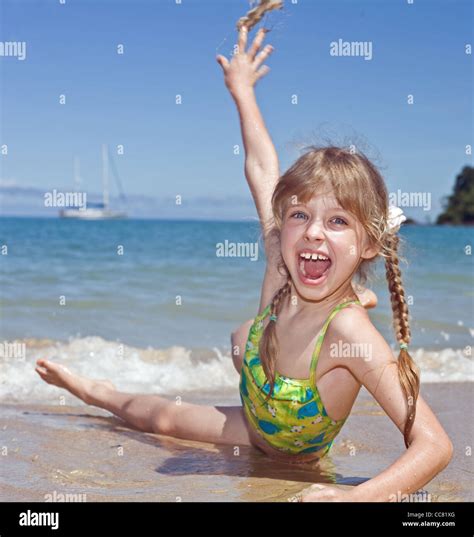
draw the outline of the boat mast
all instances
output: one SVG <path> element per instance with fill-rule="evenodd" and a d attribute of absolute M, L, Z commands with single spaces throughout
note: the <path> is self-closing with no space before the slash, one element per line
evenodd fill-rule
<path fill-rule="evenodd" d="M 103 200 L 104 208 L 107 209 L 109 205 L 108 179 L 108 156 L 107 145 L 103 144 L 102 147 L 103 172 Z"/>
<path fill-rule="evenodd" d="M 80 188 L 81 181 L 80 180 L 80 164 L 79 157 L 75 156 L 74 159 L 74 182 L 75 192 L 79 192 Z"/>

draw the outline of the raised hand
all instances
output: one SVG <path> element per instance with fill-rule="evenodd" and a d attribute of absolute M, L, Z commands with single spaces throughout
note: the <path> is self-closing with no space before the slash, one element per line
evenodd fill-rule
<path fill-rule="evenodd" d="M 236 98 L 252 89 L 258 80 L 267 74 L 271 69 L 267 66 L 262 64 L 273 51 L 274 47 L 268 44 L 259 52 L 265 36 L 266 30 L 262 28 L 258 31 L 252 44 L 247 51 L 245 50 L 247 43 L 248 32 L 246 27 L 242 26 L 239 32 L 238 45 L 238 49 L 229 62 L 225 56 L 219 55 L 215 58 L 221 66 L 224 73 L 224 81 L 233 98 Z"/>

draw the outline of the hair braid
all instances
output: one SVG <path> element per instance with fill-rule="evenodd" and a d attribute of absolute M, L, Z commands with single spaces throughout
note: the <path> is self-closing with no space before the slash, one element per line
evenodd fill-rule
<path fill-rule="evenodd" d="M 275 379 L 275 357 L 277 353 L 278 345 L 278 339 L 276 333 L 275 321 L 270 320 L 263 333 L 259 345 L 259 352 L 262 365 L 266 377 L 270 384 L 270 388 L 267 396 L 265 402 L 270 398 L 274 387 Z M 291 290 L 291 281 L 289 278 L 286 283 L 276 292 L 271 302 L 270 315 L 278 315 L 282 308 L 284 298 Z"/>
<path fill-rule="evenodd" d="M 399 243 L 399 237 L 395 234 L 389 235 L 387 247 L 390 253 L 385 260 L 386 273 L 393 314 L 396 337 L 399 344 L 403 343 L 407 345 L 410 343 L 411 335 L 409 323 L 409 314 L 402 282 L 398 256 L 397 252 Z M 404 429 L 404 437 L 405 445 L 408 449 L 409 444 L 408 440 L 414 421 L 416 413 L 416 403 L 419 393 L 419 370 L 409 353 L 407 348 L 402 348 L 399 353 L 398 360 L 398 373 L 400 381 L 408 406 L 407 416 Z"/>

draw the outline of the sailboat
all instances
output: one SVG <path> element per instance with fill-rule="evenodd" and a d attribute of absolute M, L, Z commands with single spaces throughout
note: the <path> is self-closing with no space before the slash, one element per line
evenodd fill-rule
<path fill-rule="evenodd" d="M 86 207 L 82 208 L 72 208 L 62 209 L 58 215 L 62 218 L 70 218 L 88 220 L 118 219 L 127 218 L 127 213 L 118 211 L 109 209 L 109 157 L 107 145 L 102 145 L 102 160 L 103 198 L 102 202 L 87 202 Z M 74 160 L 74 176 L 75 190 L 78 191 L 80 183 L 79 164 L 79 160 L 76 156 Z M 115 177 L 120 187 L 120 181 L 114 167 L 113 168 Z M 121 199 L 125 198 L 123 192 L 121 192 Z"/>

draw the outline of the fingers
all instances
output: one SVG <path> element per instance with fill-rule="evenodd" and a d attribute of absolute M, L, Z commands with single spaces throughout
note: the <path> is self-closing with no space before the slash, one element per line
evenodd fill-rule
<path fill-rule="evenodd" d="M 35 369 L 38 373 L 42 374 L 46 374 L 47 372 L 47 368 L 48 362 L 45 358 L 41 358 L 36 361 L 36 365 Z"/>
<path fill-rule="evenodd" d="M 226 71 L 229 65 L 229 61 L 224 56 L 220 55 L 219 54 L 216 58 L 217 61 L 221 66 L 224 71 Z"/>
<path fill-rule="evenodd" d="M 266 31 L 262 28 L 260 28 L 256 35 L 256 36 L 248 52 L 249 57 L 252 61 L 255 59 L 255 55 L 256 55 L 263 42 L 265 35 Z"/>
<path fill-rule="evenodd" d="M 270 69 L 268 66 L 264 65 L 256 72 L 256 80 L 258 80 L 267 74 L 270 70 Z"/>
<path fill-rule="evenodd" d="M 245 53 L 245 49 L 247 44 L 247 40 L 248 32 L 246 26 L 242 25 L 239 32 L 238 45 L 238 53 L 241 54 Z"/>
<path fill-rule="evenodd" d="M 258 54 L 253 62 L 253 67 L 257 68 L 268 58 L 273 51 L 274 49 L 272 45 L 266 45 L 259 54 Z"/>

